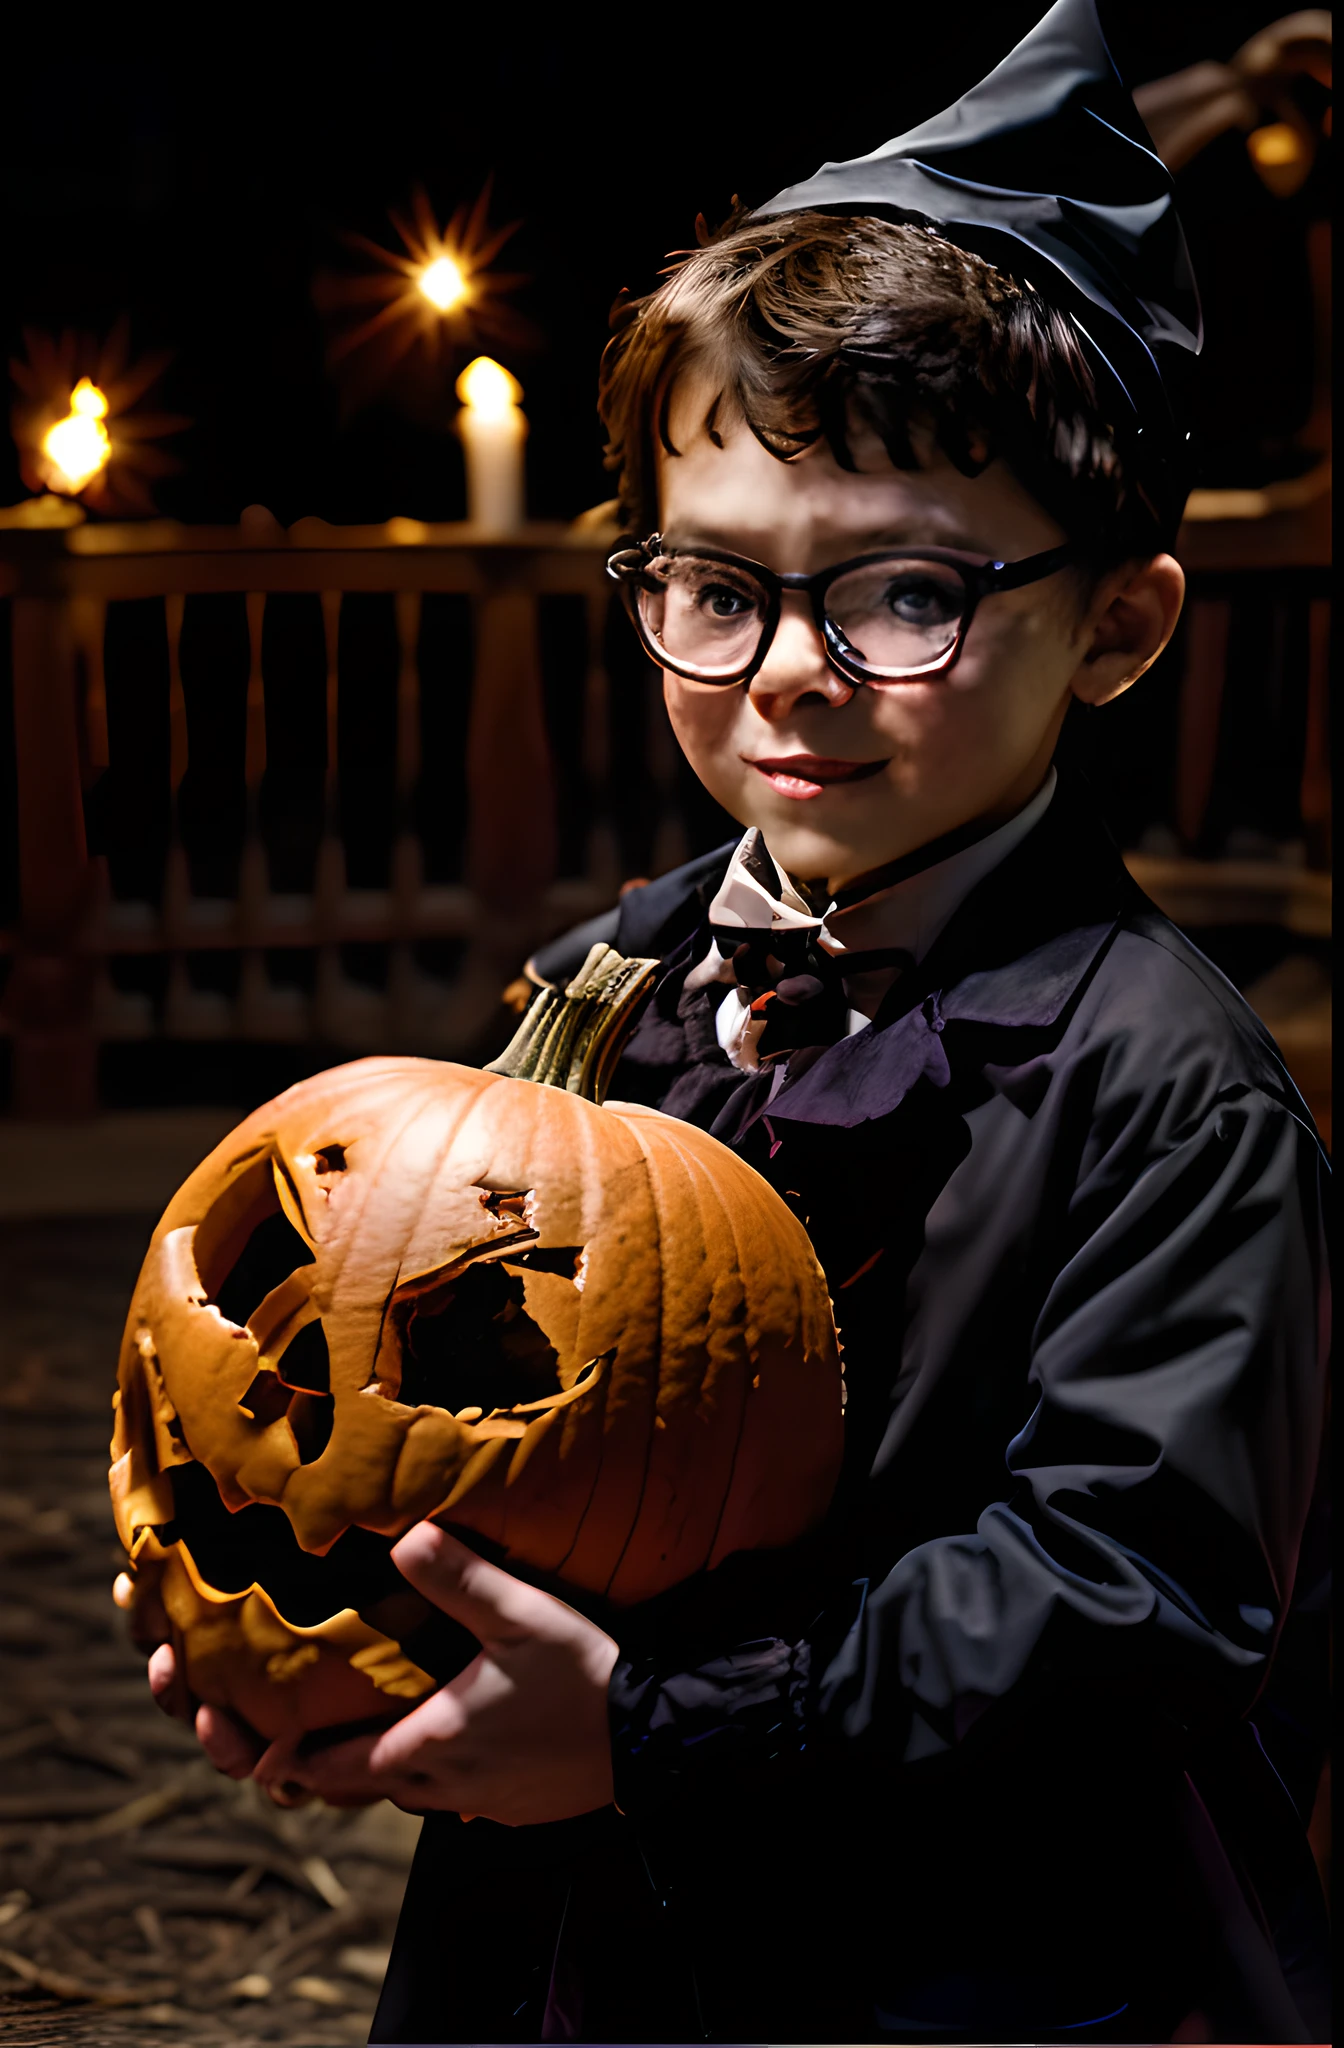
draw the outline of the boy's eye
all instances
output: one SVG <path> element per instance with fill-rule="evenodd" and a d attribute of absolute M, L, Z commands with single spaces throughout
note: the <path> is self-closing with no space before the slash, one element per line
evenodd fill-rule
<path fill-rule="evenodd" d="M 691 617 L 705 625 L 734 624 L 761 617 L 767 606 L 765 595 L 753 580 L 712 562 L 683 559 L 678 561 L 665 586 L 669 599 Z"/>
<path fill-rule="evenodd" d="M 919 627 L 948 624 L 958 616 L 961 608 L 961 586 L 922 574 L 909 574 L 891 578 L 883 591 L 882 604 L 898 621 Z"/>
<path fill-rule="evenodd" d="M 755 600 L 745 592 L 725 584 L 710 584 L 702 587 L 698 595 L 698 602 L 701 609 L 709 612 L 714 617 L 726 619 L 738 619 L 756 608 Z"/>

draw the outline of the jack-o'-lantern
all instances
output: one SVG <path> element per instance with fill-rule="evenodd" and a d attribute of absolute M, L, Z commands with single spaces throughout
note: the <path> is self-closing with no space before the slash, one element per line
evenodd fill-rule
<path fill-rule="evenodd" d="M 646 1601 L 739 1551 L 788 1545 L 821 1519 L 839 1470 L 842 1396 L 837 1342 L 825 1282 L 802 1225 L 753 1169 L 705 1133 L 647 1108 L 596 1101 L 618 1033 L 651 969 L 603 951 L 569 988 L 541 997 L 509 1052 L 490 1070 L 404 1057 L 364 1059 L 300 1083 L 247 1118 L 187 1180 L 155 1230 L 128 1316 L 119 1369 L 111 1487 L 132 1577 L 122 1590 L 147 1640 L 165 1615 L 190 1697 L 234 1709 L 266 1737 L 384 1715 L 431 1688 L 434 1658 L 417 1659 L 434 1613 L 400 1578 L 387 1555 L 395 1538 L 429 1515 L 502 1560 L 619 1606 Z"/>

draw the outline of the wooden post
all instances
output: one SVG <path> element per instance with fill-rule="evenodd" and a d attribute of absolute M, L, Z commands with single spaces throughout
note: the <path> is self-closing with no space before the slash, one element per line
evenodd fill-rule
<path fill-rule="evenodd" d="M 396 735 L 396 821 L 390 872 L 390 907 L 394 937 L 388 960 L 387 1023 L 391 1043 L 400 1046 L 414 1041 L 421 991 L 412 938 L 407 935 L 415 926 L 423 883 L 423 849 L 416 829 L 415 800 L 420 773 L 420 682 L 418 664 L 418 644 L 422 599 L 418 592 L 403 591 L 396 594 L 395 611 L 399 653 Z"/>
<path fill-rule="evenodd" d="M 487 911 L 508 920 L 532 910 L 553 878 L 557 861 L 554 779 L 546 730 L 534 598 L 526 591 L 506 590 L 485 595 L 476 606 L 475 672 L 467 750 L 469 805 L 467 880 Z"/>
<path fill-rule="evenodd" d="M 254 1040 L 285 1040 L 306 1037 L 309 1025 L 305 998 L 273 986 L 267 972 L 263 947 L 271 900 L 270 876 L 261 827 L 260 801 L 267 760 L 265 689 L 263 654 L 266 591 L 250 591 L 245 595 L 250 649 L 245 719 L 245 825 L 239 875 L 238 931 L 243 942 L 234 1019 L 239 1036 Z M 253 505 L 242 510 L 238 532 L 248 546 L 278 552 L 287 548 L 287 537 L 277 518 L 263 506 Z"/>
<path fill-rule="evenodd" d="M 1311 866 L 1328 870 L 1331 864 L 1332 818 L 1329 715 L 1331 608 L 1327 599 L 1312 600 L 1309 615 L 1309 645 L 1306 738 L 1300 800 L 1304 834 Z"/>
<path fill-rule="evenodd" d="M 475 660 L 467 745 L 467 804 L 466 882 L 475 899 L 476 928 L 456 987 L 453 1008 L 453 1036 L 463 1051 L 471 1051 L 499 1014 L 504 986 L 513 978 L 536 933 L 536 910 L 557 866 L 554 776 L 546 730 L 534 597 L 526 590 L 491 589 L 474 604 Z"/>
<path fill-rule="evenodd" d="M 586 605 L 587 657 L 582 762 L 590 814 L 586 846 L 585 875 L 595 888 L 614 897 L 621 879 L 619 847 L 611 812 L 610 685 L 604 661 L 604 640 L 610 597 L 604 586 L 589 594 Z"/>
<path fill-rule="evenodd" d="M 49 1118 L 91 1116 L 96 1106 L 97 1047 L 93 1019 L 94 962 L 78 945 L 91 902 L 92 874 L 85 837 L 73 654 L 63 600 L 54 595 L 13 599 L 14 716 L 17 760 L 20 881 L 20 927 L 17 954 L 5 1004 L 14 1035 L 14 1109 L 19 1116 Z"/>
<path fill-rule="evenodd" d="M 1191 606 L 1183 680 L 1181 687 L 1175 801 L 1177 829 L 1183 846 L 1189 851 L 1197 844 L 1205 821 L 1215 773 L 1230 624 L 1230 604 L 1224 599 L 1195 598 Z"/>

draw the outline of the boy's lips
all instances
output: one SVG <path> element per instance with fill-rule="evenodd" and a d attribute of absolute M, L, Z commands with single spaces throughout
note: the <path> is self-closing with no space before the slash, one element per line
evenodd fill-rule
<path fill-rule="evenodd" d="M 808 798 L 820 795 L 826 787 L 869 779 L 880 773 L 887 764 L 886 760 L 850 761 L 801 754 L 787 757 L 743 758 L 768 781 L 779 794 L 795 798 Z"/>

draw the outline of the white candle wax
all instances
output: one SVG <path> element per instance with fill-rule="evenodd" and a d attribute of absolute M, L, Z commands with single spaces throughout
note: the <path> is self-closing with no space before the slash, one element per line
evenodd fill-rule
<path fill-rule="evenodd" d="M 529 425 L 520 407 L 521 387 L 501 365 L 481 356 L 466 368 L 457 381 L 457 394 L 464 402 L 456 424 L 466 456 L 468 519 L 490 533 L 518 531 L 525 523 L 524 445 Z"/>

